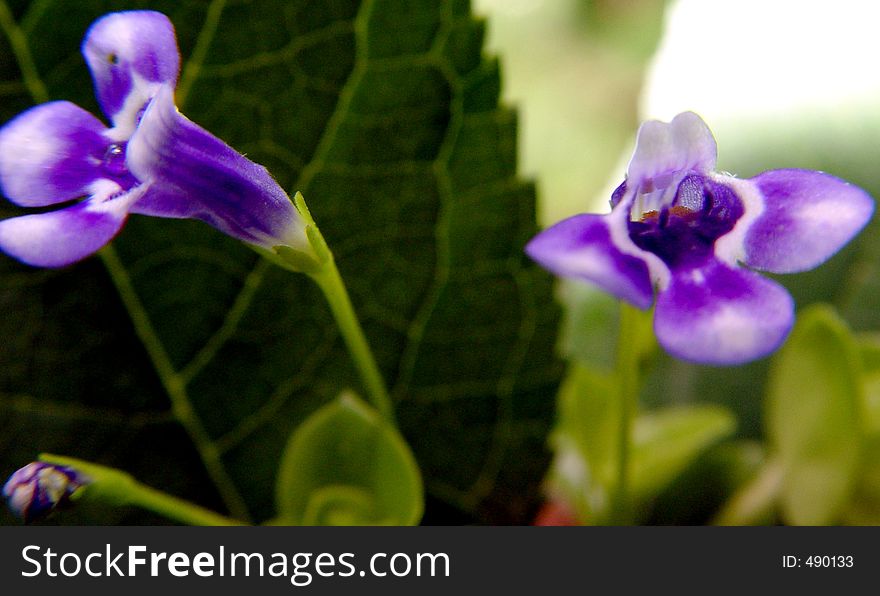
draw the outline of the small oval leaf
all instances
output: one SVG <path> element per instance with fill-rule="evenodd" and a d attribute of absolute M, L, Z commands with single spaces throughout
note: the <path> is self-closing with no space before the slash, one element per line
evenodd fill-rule
<path fill-rule="evenodd" d="M 369 406 L 351 393 L 342 393 L 338 399 L 315 412 L 294 431 L 289 440 L 280 464 L 276 492 L 279 523 L 298 525 L 416 525 L 422 517 L 424 503 L 421 475 L 412 454 L 400 434 Z"/>
<path fill-rule="evenodd" d="M 782 468 L 781 504 L 784 522 L 800 525 L 822 525 L 835 523 L 850 499 L 854 487 L 864 439 L 861 411 L 862 407 L 861 364 L 855 341 L 843 322 L 831 307 L 818 305 L 802 310 L 789 340 L 774 361 L 768 386 L 767 425 L 769 439 L 777 451 Z"/>

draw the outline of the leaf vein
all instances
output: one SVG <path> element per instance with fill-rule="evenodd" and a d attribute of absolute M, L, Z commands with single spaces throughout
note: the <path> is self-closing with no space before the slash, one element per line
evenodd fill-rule
<path fill-rule="evenodd" d="M 321 342 L 310 354 L 299 370 L 277 386 L 263 406 L 251 414 L 239 420 L 235 427 L 217 439 L 218 451 L 225 453 L 241 443 L 249 436 L 272 419 L 296 391 L 308 386 L 321 362 L 329 355 L 336 341 L 338 335 L 334 329 L 328 329 Z"/>
<path fill-rule="evenodd" d="M 169 397 L 174 414 L 187 431 L 224 502 L 234 516 L 246 521 L 251 518 L 243 498 L 227 472 L 216 447 L 192 406 L 185 384 L 175 370 L 161 340 L 156 332 L 123 264 L 111 244 L 98 252 L 131 319 L 135 332 L 144 346 Z"/>
<path fill-rule="evenodd" d="M 270 264 L 265 259 L 259 259 L 244 281 L 241 290 L 228 310 L 222 324 L 197 353 L 190 362 L 180 370 L 179 375 L 182 381 L 187 384 L 211 362 L 226 342 L 232 337 L 260 287 Z"/>
<path fill-rule="evenodd" d="M 35 102 L 42 103 L 49 101 L 49 94 L 45 85 L 40 76 L 33 59 L 25 34 L 16 23 L 6 0 L 0 0 L 0 26 L 9 41 L 20 70 L 25 85 Z"/>
<path fill-rule="evenodd" d="M 153 424 L 167 423 L 176 421 L 170 411 L 146 411 L 133 413 L 121 410 L 106 408 L 87 407 L 77 403 L 56 402 L 44 399 L 38 399 L 30 395 L 20 394 L 0 396 L 0 407 L 17 414 L 24 414 L 56 420 L 79 421 L 105 425 L 121 425 L 135 427 L 141 427 Z"/>
<path fill-rule="evenodd" d="M 207 52 L 214 38 L 221 16 L 226 4 L 226 0 L 212 0 L 208 7 L 204 23 L 199 33 L 194 49 L 186 63 L 176 90 L 176 101 L 178 106 L 183 109 L 193 85 L 203 67 Z"/>
<path fill-rule="evenodd" d="M 326 26 L 296 37 L 291 42 L 281 49 L 271 52 L 262 52 L 241 60 L 220 65 L 210 65 L 202 68 L 202 77 L 207 78 L 227 78 L 250 73 L 257 69 L 271 66 L 288 61 L 294 58 L 301 52 L 328 39 L 352 33 L 353 29 L 352 20 L 340 20 L 333 22 Z"/>

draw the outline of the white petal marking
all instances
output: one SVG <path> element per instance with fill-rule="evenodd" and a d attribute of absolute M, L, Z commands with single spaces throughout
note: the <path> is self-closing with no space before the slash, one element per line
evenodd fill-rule
<path fill-rule="evenodd" d="M 726 175 L 714 172 L 711 177 L 714 181 L 732 188 L 744 207 L 744 213 L 729 232 L 716 240 L 714 250 L 716 258 L 730 265 L 734 266 L 746 259 L 745 239 L 753 223 L 761 216 L 765 208 L 763 196 L 754 183 L 749 180 L 742 180 Z"/>

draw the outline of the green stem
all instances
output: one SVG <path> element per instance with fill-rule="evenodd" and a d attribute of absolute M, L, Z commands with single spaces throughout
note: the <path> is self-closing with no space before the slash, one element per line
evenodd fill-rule
<path fill-rule="evenodd" d="M 289 270 L 307 274 L 314 280 L 323 292 L 363 383 L 370 402 L 386 421 L 395 426 L 394 406 L 372 352 L 354 309 L 344 282 L 337 267 L 332 253 L 310 212 L 301 193 L 297 192 L 292 200 L 305 222 L 305 233 L 309 247 L 306 251 L 286 246 L 276 246 L 271 250 L 253 247 L 261 254 L 273 262 Z"/>
<path fill-rule="evenodd" d="M 612 496 L 611 520 L 614 525 L 625 525 L 633 522 L 632 505 L 629 492 L 632 438 L 632 429 L 638 406 L 638 396 L 640 387 L 639 362 L 642 342 L 641 329 L 644 314 L 628 304 L 621 303 L 619 332 L 616 353 L 616 363 L 615 374 L 618 391 L 619 421 L 617 453 L 617 483 Z"/>
<path fill-rule="evenodd" d="M 318 271 L 309 273 L 324 293 L 342 335 L 363 382 L 370 402 L 385 419 L 393 424 L 395 423 L 394 407 L 379 369 L 353 307 L 348 293 L 334 260 L 330 257 Z"/>
<path fill-rule="evenodd" d="M 184 500 L 162 492 L 142 484 L 135 482 L 128 492 L 129 505 L 134 505 L 161 515 L 169 519 L 193 526 L 237 526 L 243 524 L 237 520 L 223 516 L 214 512 Z"/>
<path fill-rule="evenodd" d="M 67 466 L 76 470 L 88 479 L 87 484 L 73 495 L 75 500 L 87 500 L 113 506 L 135 506 L 158 514 L 175 521 L 190 525 L 201 526 L 241 526 L 242 522 L 229 518 L 190 502 L 152 488 L 141 483 L 129 474 L 120 470 L 73 458 L 50 454 L 41 454 L 40 461 Z"/>

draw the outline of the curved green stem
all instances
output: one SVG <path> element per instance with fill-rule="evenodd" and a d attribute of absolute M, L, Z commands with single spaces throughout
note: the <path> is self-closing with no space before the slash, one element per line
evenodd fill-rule
<path fill-rule="evenodd" d="M 74 496 L 74 500 L 88 500 L 114 506 L 135 506 L 158 514 L 175 521 L 190 525 L 201 526 L 239 526 L 244 524 L 237 520 L 229 518 L 190 502 L 160 491 L 140 483 L 129 474 L 120 470 L 73 458 L 49 454 L 41 454 L 40 461 L 67 466 L 84 475 L 88 481 Z"/>
<path fill-rule="evenodd" d="M 318 271 L 309 274 L 323 291 L 342 335 L 363 382 L 370 402 L 383 417 L 394 424 L 394 407 L 377 364 L 355 312 L 345 285 L 332 257 Z"/>
<path fill-rule="evenodd" d="M 237 520 L 226 517 L 182 499 L 167 494 L 142 484 L 135 482 L 130 488 L 128 494 L 129 504 L 134 505 L 161 515 L 169 519 L 193 526 L 237 526 L 245 524 Z"/>
<path fill-rule="evenodd" d="M 370 403 L 388 422 L 395 426 L 394 406 L 381 373 L 357 316 L 344 282 L 336 265 L 332 252 L 311 215 L 302 194 L 297 192 L 293 200 L 298 211 L 305 221 L 305 234 L 309 247 L 304 250 L 282 245 L 276 246 L 271 250 L 254 246 L 255 250 L 271 261 L 288 270 L 305 273 L 313 279 L 323 292 L 363 383 Z"/>

